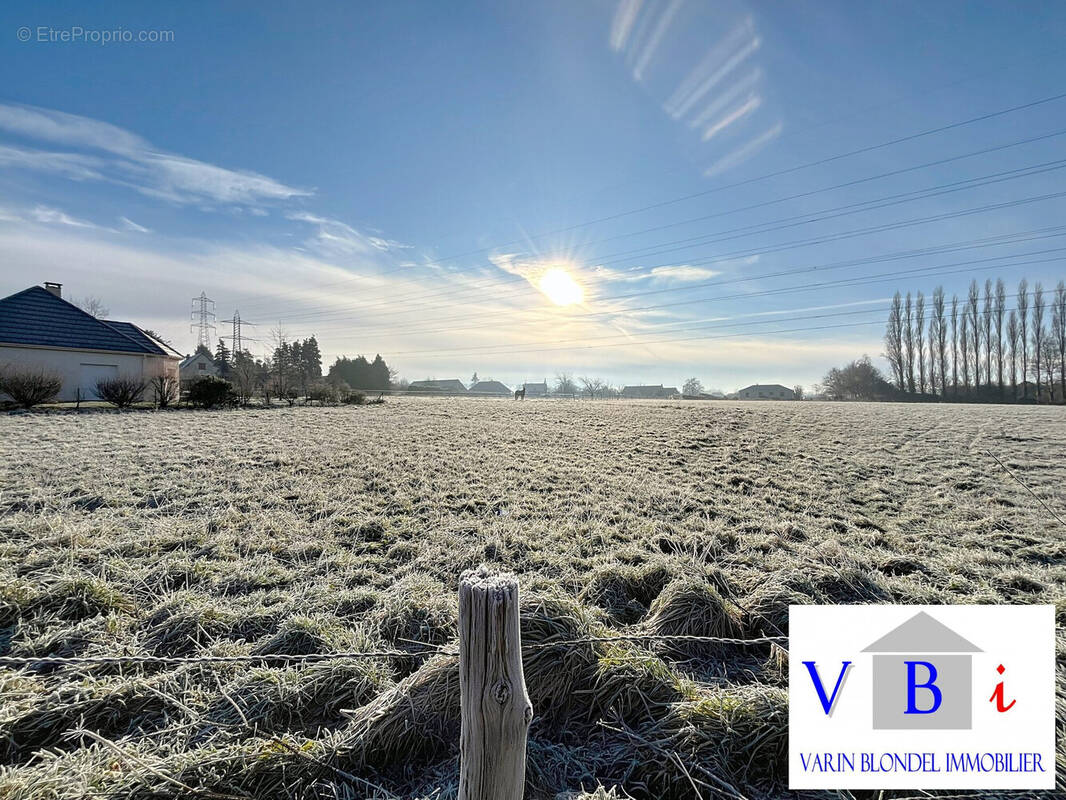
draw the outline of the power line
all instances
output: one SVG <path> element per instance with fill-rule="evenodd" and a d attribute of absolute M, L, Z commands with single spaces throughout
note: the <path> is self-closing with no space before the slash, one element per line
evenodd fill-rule
<path fill-rule="evenodd" d="M 688 259 L 687 263 L 694 266 L 715 262 L 773 253 L 859 237 L 874 233 L 880 233 L 998 210 L 1016 207 L 1031 203 L 1066 197 L 1066 191 L 1028 197 L 936 215 L 921 216 L 900 221 L 805 239 L 794 240 L 763 249 L 746 249 L 721 253 L 698 259 Z M 630 297 L 678 291 L 689 291 L 714 282 L 705 282 L 676 287 L 637 291 L 627 294 L 602 297 L 598 301 L 625 299 Z M 482 319 L 514 314 L 513 309 L 480 315 Z M 465 319 L 467 315 L 436 318 L 435 322 L 441 322 Z M 338 311 L 317 315 L 317 319 L 352 312 Z M 377 318 L 412 312 L 403 309 L 377 316 Z M 369 323 L 363 326 L 349 327 L 348 330 L 358 330 L 368 327 L 378 327 L 379 323 Z M 648 267 L 652 269 L 669 266 L 671 262 Z M 548 313 L 541 311 L 535 313 Z"/>
<path fill-rule="evenodd" d="M 663 255 L 698 246 L 763 234 L 918 200 L 1061 169 L 1066 168 L 1066 159 L 954 183 L 862 202 L 772 221 L 664 243 L 640 250 L 612 254 L 595 265 L 600 268 L 654 255 Z M 696 259 L 685 259 L 687 265 L 693 266 L 807 246 L 947 219 L 1066 196 L 1066 192 L 1018 199 L 936 216 L 921 217 L 822 236 L 807 240 L 796 240 L 761 250 L 745 250 L 722 253 Z M 313 316 L 317 319 L 346 314 L 345 309 L 330 305 L 316 307 L 335 310 L 318 313 L 315 308 L 283 315 L 278 319 L 300 319 Z M 395 302 L 382 301 L 377 303 L 349 307 L 362 313 L 372 308 L 386 306 L 392 309 L 383 316 L 414 313 L 421 309 L 395 308 Z M 672 261 L 653 265 L 639 265 L 623 270 L 622 274 L 645 271 L 651 276 L 654 270 L 672 266 Z M 529 282 L 519 274 L 515 279 L 497 282 L 501 284 L 521 283 L 520 290 L 501 295 L 505 297 L 516 296 L 529 290 Z M 442 292 L 441 296 L 453 296 L 477 289 L 461 288 Z M 665 291 L 676 291 L 686 287 L 679 287 Z"/>
<path fill-rule="evenodd" d="M 441 266 L 446 262 L 471 255 L 489 252 L 496 248 L 532 241 L 552 235 L 568 232 L 600 223 L 671 205 L 792 173 L 922 138 L 1057 101 L 1066 98 L 1066 93 L 1061 93 L 1014 106 L 868 146 L 800 164 L 747 179 L 685 195 L 669 200 L 594 219 L 559 229 L 537 233 L 521 239 L 514 239 L 486 247 L 438 258 L 426 263 L 422 266 Z"/>
<path fill-rule="evenodd" d="M 970 158 L 1066 135 L 1066 128 L 1045 134 L 1018 140 L 987 148 L 859 178 L 830 186 L 776 198 L 745 206 L 727 209 L 714 213 L 688 219 L 615 235 L 587 242 L 586 245 L 596 244 L 658 231 L 744 212 L 843 188 L 848 188 L 861 184 Z M 317 285 L 316 290 L 349 283 L 364 276 L 353 276 L 342 280 Z M 253 306 L 262 306 L 264 301 L 250 303 Z M 408 297 L 392 297 L 389 302 Z"/>
<path fill-rule="evenodd" d="M 501 247 L 558 234 L 672 205 L 719 192 L 790 174 L 813 167 L 822 165 L 922 138 L 1064 99 L 1066 93 L 1060 93 L 1032 101 L 893 139 L 782 169 L 739 181 L 688 194 L 672 199 L 601 217 L 550 231 L 543 232 L 495 245 Z M 470 255 L 486 252 L 493 248 L 481 248 L 437 259 L 436 264 Z"/>

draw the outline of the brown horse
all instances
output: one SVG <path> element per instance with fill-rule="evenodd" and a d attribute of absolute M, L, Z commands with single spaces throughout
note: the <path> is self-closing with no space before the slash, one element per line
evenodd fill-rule
<path fill-rule="evenodd" d="M 514 400 L 520 400 L 518 399 L 525 400 L 526 390 L 524 386 L 521 390 L 516 390 L 514 393 Z"/>

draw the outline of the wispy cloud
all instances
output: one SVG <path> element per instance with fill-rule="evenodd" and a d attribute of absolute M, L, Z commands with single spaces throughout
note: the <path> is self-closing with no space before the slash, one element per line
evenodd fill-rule
<path fill-rule="evenodd" d="M 79 228 L 97 228 L 98 226 L 93 223 L 75 218 L 58 209 L 42 205 L 38 205 L 31 210 L 30 214 L 31 218 L 38 222 L 46 224 L 56 224 Z"/>
<path fill-rule="evenodd" d="M 708 279 L 717 276 L 720 272 L 709 268 L 689 265 L 679 265 L 673 266 L 657 267 L 651 270 L 651 276 L 655 278 L 682 281 L 696 281 Z"/>
<path fill-rule="evenodd" d="M 100 167 L 105 163 L 100 159 L 82 154 L 52 152 L 28 148 L 0 145 L 0 168 L 16 168 L 40 171 L 58 174 L 73 180 L 104 180 Z"/>
<path fill-rule="evenodd" d="M 313 214 L 308 212 L 294 212 L 286 215 L 288 219 L 306 223 L 314 227 L 314 233 L 304 244 L 318 252 L 341 255 L 356 254 L 369 254 L 375 251 L 383 253 L 401 249 L 407 249 L 412 247 L 397 241 L 363 233 L 349 225 L 338 220 Z"/>
<path fill-rule="evenodd" d="M 138 224 L 124 216 L 120 216 L 119 220 L 124 229 L 131 231 L 142 233 L 150 233 L 151 229 Z"/>
<path fill-rule="evenodd" d="M 12 146 L 0 146 L 0 165 L 58 173 L 77 180 L 106 180 L 130 186 L 143 193 L 181 204 L 212 202 L 226 204 L 257 204 L 309 196 L 310 190 L 292 187 L 256 172 L 226 168 L 160 150 L 138 135 L 102 121 L 58 111 L 28 106 L 0 104 L 0 129 L 14 136 L 105 153 L 107 157 L 75 152 L 49 152 Z"/>

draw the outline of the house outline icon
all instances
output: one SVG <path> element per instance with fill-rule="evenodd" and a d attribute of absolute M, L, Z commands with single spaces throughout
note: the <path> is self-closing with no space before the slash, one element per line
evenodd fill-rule
<path fill-rule="evenodd" d="M 873 655 L 873 685 L 872 694 L 873 726 L 874 730 L 963 730 L 972 728 L 972 654 L 982 650 L 925 612 L 921 611 L 862 650 Z M 934 713 L 907 713 L 908 679 L 908 663 L 916 661 L 932 664 L 936 671 L 935 686 L 941 693 L 941 703 Z M 915 666 L 919 694 L 924 692 L 927 702 L 931 697 L 930 690 L 919 688 L 931 676 L 927 667 Z"/>

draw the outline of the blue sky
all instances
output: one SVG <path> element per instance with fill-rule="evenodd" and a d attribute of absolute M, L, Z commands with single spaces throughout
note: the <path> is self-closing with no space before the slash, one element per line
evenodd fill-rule
<path fill-rule="evenodd" d="M 895 289 L 963 291 L 971 277 L 1054 282 L 1066 275 L 1063 238 L 1030 232 L 1062 224 L 1064 175 L 1066 98 L 802 169 L 794 167 L 1066 93 L 1066 10 L 1056 3 L 1003 4 L 710 3 L 691 0 L 596 2 L 221 4 L 7 3 L 0 13 L 0 233 L 0 294 L 47 280 L 62 281 L 68 296 L 98 295 L 120 317 L 154 328 L 189 352 L 188 300 L 206 290 L 223 319 L 239 309 L 264 349 L 279 324 L 291 338 L 316 334 L 326 357 L 380 352 L 407 378 L 491 376 L 513 384 L 568 371 L 623 382 L 679 383 L 690 375 L 727 390 L 755 381 L 811 384 L 835 363 L 881 351 L 882 312 Z M 583 290 L 583 302 L 558 307 L 537 286 L 550 269 L 563 269 Z M 81 28 L 83 38 L 163 31 L 166 42 L 61 41 Z M 938 253 L 904 258 L 893 255 L 932 246 Z"/>

